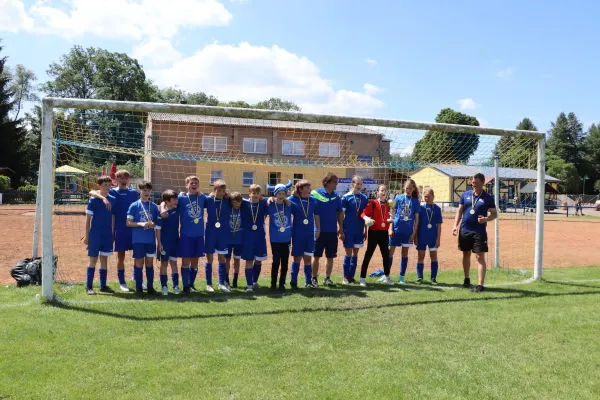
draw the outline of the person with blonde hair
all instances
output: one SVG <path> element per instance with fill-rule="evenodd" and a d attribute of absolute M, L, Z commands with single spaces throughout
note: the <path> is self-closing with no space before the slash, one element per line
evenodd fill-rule
<path fill-rule="evenodd" d="M 390 267 L 393 263 L 393 257 L 396 247 L 402 246 L 399 284 L 405 284 L 405 275 L 408 265 L 408 251 L 413 245 L 419 222 L 420 205 L 418 188 L 414 180 L 409 178 L 406 182 L 404 188 L 404 193 L 397 196 L 394 201 L 395 205 L 395 218 L 389 234 L 390 256 Z"/>
<path fill-rule="evenodd" d="M 364 246 L 365 234 L 365 223 L 361 216 L 369 201 L 366 195 L 362 194 L 361 191 L 363 184 L 363 179 L 359 176 L 353 176 L 351 183 L 351 190 L 342 197 L 342 208 L 344 212 L 344 219 L 343 226 L 345 237 L 343 243 L 345 253 L 343 264 L 343 285 L 352 284 L 356 283 L 354 277 L 356 273 L 358 254 L 359 250 Z"/>

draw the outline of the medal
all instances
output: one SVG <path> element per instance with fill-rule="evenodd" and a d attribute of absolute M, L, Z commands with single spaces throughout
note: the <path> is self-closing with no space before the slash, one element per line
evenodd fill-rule
<path fill-rule="evenodd" d="M 433 228 L 432 227 L 432 224 L 428 224 L 427 227 L 429 229 Z"/>
<path fill-rule="evenodd" d="M 434 212 L 433 205 L 430 213 L 430 209 L 425 204 L 425 209 L 429 224 L 428 222 L 427 228 L 430 229 L 432 228 L 432 223 L 431 223 Z"/>
<path fill-rule="evenodd" d="M 382 227 L 385 227 L 385 217 L 384 215 L 383 204 L 379 201 L 376 202 L 379 204 L 379 207 L 381 218 L 383 222 L 381 224 Z"/>
<path fill-rule="evenodd" d="M 474 215 L 475 214 L 475 210 L 473 209 L 471 209 L 470 212 L 471 215 Z"/>
<path fill-rule="evenodd" d="M 283 227 L 281 227 L 280 226 L 279 231 L 283 233 L 284 231 L 285 233 L 285 228 Z"/>
<path fill-rule="evenodd" d="M 215 226 L 217 229 L 221 227 L 221 223 L 220 222 L 216 222 L 215 225 Z"/>
<path fill-rule="evenodd" d="M 405 216 L 404 219 L 404 221 L 408 221 L 409 220 L 408 216 Z"/>
<path fill-rule="evenodd" d="M 220 219 L 222 205 L 223 203 L 223 199 L 220 199 L 220 204 L 218 212 L 215 205 L 215 211 L 217 222 L 216 221 L 215 226 L 218 230 L 221 226 Z"/>
<path fill-rule="evenodd" d="M 238 228 L 241 212 L 239 209 L 238 212 L 237 217 L 235 214 L 235 210 L 232 210 L 232 216 L 231 216 L 233 228 L 232 226 L 233 237 L 236 233 Z"/>
<path fill-rule="evenodd" d="M 199 222 L 199 219 L 197 218 L 196 218 L 192 221 L 196 224 L 200 223 Z"/>
<path fill-rule="evenodd" d="M 162 256 L 166 255 L 166 251 L 162 250 L 164 251 L 161 251 L 161 255 L 164 255 Z"/>
<path fill-rule="evenodd" d="M 305 218 L 303 221 L 304 226 L 305 225 L 308 225 L 309 222 L 308 217 L 309 210 L 310 204 L 310 196 L 307 200 L 307 207 L 305 211 L 304 207 L 303 202 L 301 197 L 299 197 L 302 208 Z"/>
<path fill-rule="evenodd" d="M 144 206 L 142 201 L 140 199 L 140 203 L 142 207 L 145 217 L 147 222 L 152 222 L 152 218 L 150 214 L 151 212 L 150 208 L 150 204 L 149 202 L 148 210 L 147 212 Z"/>
<path fill-rule="evenodd" d="M 304 219 L 303 221 L 304 225 L 308 225 L 309 221 L 308 219 Z"/>
<path fill-rule="evenodd" d="M 481 192 L 479 196 L 475 197 L 475 193 L 473 190 L 472 197 L 472 209 L 471 207 L 470 213 L 471 215 L 475 215 L 475 207 L 480 197 L 482 196 L 483 192 L 483 191 Z"/>
<path fill-rule="evenodd" d="M 385 225 L 385 222 L 382 222 L 381 225 L 381 227 L 385 227 L 386 223 Z"/>
<path fill-rule="evenodd" d="M 252 207 L 252 203 L 250 203 L 252 218 L 254 224 L 252 226 L 252 230 L 256 231 L 258 228 L 257 224 L 256 223 L 258 217 L 259 211 L 260 203 L 257 203 L 256 211 L 256 215 L 254 214 L 254 210 Z"/>
<path fill-rule="evenodd" d="M 403 207 L 404 221 L 408 221 L 411 214 L 412 206 L 412 198 L 408 198 L 409 203 L 408 204 L 407 206 L 406 202 L 407 198 L 405 194 L 404 196 L 403 203 L 404 201 Z"/>
<path fill-rule="evenodd" d="M 258 228 L 258 226 L 257 225 L 253 225 L 252 228 L 252 230 L 256 231 Z"/>

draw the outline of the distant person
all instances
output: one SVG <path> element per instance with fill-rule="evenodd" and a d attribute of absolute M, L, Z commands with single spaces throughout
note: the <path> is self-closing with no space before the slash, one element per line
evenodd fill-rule
<path fill-rule="evenodd" d="M 583 200 L 581 195 L 577 197 L 576 204 L 576 209 L 575 214 L 577 217 L 580 213 L 582 217 L 583 215 L 583 206 L 582 208 Z"/>

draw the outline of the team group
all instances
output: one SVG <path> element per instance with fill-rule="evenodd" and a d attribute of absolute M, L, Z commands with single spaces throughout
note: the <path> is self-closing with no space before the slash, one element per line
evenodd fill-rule
<path fill-rule="evenodd" d="M 228 193 L 224 180 L 215 180 L 212 193 L 205 195 L 199 191 L 199 179 L 195 176 L 186 177 L 186 193 L 164 190 L 160 206 L 152 202 L 152 184 L 143 180 L 138 186 L 138 191 L 129 188 L 130 175 L 125 169 L 116 172 L 118 188 L 111 188 L 111 177 L 98 177 L 99 190 L 91 190 L 86 212 L 86 234 L 84 238 L 90 260 L 87 270 L 86 288 L 87 294 L 95 294 L 93 287 L 96 265 L 100 261 L 100 292 L 113 293 L 107 282 L 107 257 L 117 252 L 117 272 L 121 291 L 129 291 L 125 278 L 125 253 L 133 249 L 134 266 L 133 273 L 137 295 L 158 294 L 154 287 L 154 257 L 160 262 L 160 282 L 162 294 L 168 295 L 168 270 L 170 265 L 173 293 L 180 294 L 178 258 L 182 258 L 181 275 L 183 295 L 197 290 L 195 284 L 200 258 L 205 256 L 206 291 L 213 292 L 213 264 L 216 255 L 218 266 L 218 287 L 223 293 L 237 287 L 240 264 L 243 259 L 247 293 L 257 289 L 263 261 L 267 260 L 267 241 L 266 220 L 269 219 L 269 237 L 272 258 L 271 289 L 285 291 L 290 254 L 292 258 L 290 280 L 291 289 L 298 289 L 298 276 L 303 262 L 306 288 L 318 288 L 319 260 L 324 254 L 327 260 L 324 285 L 336 287 L 331 278 L 334 260 L 337 256 L 338 240 L 342 240 L 345 253 L 343 264 L 343 284 L 355 284 L 359 250 L 368 242 L 360 273 L 360 285 L 365 286 L 369 263 L 378 246 L 382 255 L 383 271 L 380 281 L 387 285 L 394 285 L 390 273 L 396 246 L 401 248 L 399 284 L 403 284 L 408 265 L 408 250 L 415 244 L 418 251 L 417 283 L 423 282 L 426 250 L 430 251 L 432 284 L 437 284 L 438 263 L 437 250 L 440 246 L 442 215 L 440 207 L 435 204 L 433 189 L 425 189 L 422 205 L 416 183 L 411 178 L 405 183 L 404 193 L 389 201 L 386 185 L 379 185 L 376 199 L 369 200 L 361 191 L 363 183 L 360 176 L 353 176 L 351 190 L 341 197 L 336 192 L 338 177 L 329 172 L 322 178 L 322 188 L 313 191 L 309 180 L 300 180 L 294 185 L 292 195 L 287 194 L 293 183 L 266 187 L 274 196 L 265 198 L 259 185 L 250 185 L 247 201 L 239 192 Z M 475 188 L 462 195 L 455 223 L 455 235 L 460 224 L 459 247 L 463 252 L 481 254 L 488 251 L 485 232 L 488 210 L 494 211 L 493 196 Z M 232 283 L 229 278 L 232 259 L 234 270 Z M 470 286 L 466 268 L 464 285 Z M 146 283 L 142 280 L 145 266 Z M 483 282 L 480 275 L 480 286 L 483 291 Z"/>

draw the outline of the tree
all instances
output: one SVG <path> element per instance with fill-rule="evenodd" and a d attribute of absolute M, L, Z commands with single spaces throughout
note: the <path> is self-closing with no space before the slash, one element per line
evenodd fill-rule
<path fill-rule="evenodd" d="M 495 149 L 495 153 L 500 157 L 500 165 L 504 167 L 517 168 L 535 168 L 537 161 L 537 140 L 533 138 L 525 136 L 503 136 L 498 142 Z M 537 128 L 529 118 L 523 118 L 516 127 L 516 130 L 537 131 Z"/>
<path fill-rule="evenodd" d="M 12 74 L 12 77 L 9 86 L 9 91 L 13 93 L 16 110 L 14 112 L 14 120 L 18 120 L 20 112 L 23 107 L 25 102 L 34 102 L 39 101 L 39 97 L 37 94 L 34 82 L 38 80 L 34 72 L 28 69 L 21 64 L 18 64 Z"/>
<path fill-rule="evenodd" d="M 285 111 L 294 111 L 298 112 L 302 109 L 294 103 L 289 101 L 285 101 L 280 98 L 270 98 L 269 100 L 263 101 L 258 103 L 253 106 L 253 108 L 262 109 L 274 110 Z"/>
<path fill-rule="evenodd" d="M 219 106 L 225 107 L 240 108 L 252 108 L 252 106 L 248 103 L 244 101 L 231 101 L 229 102 L 219 102 Z"/>
<path fill-rule="evenodd" d="M 554 155 L 550 154 L 546 162 L 547 170 L 547 174 L 560 179 L 559 186 L 564 193 L 574 193 L 578 192 L 580 181 L 578 172 L 576 166 L 572 163 L 566 161 Z"/>
<path fill-rule="evenodd" d="M 457 132 L 429 131 L 415 144 L 415 148 L 412 154 L 414 160 L 420 163 L 431 163 L 466 162 L 476 150 L 479 144 L 479 135 L 469 133 Z M 479 126 L 478 120 L 474 117 L 447 108 L 441 110 L 437 116 L 435 121 L 439 123 L 445 123 L 462 125 Z"/>
<path fill-rule="evenodd" d="M 595 180 L 594 189 L 600 191 L 600 125 L 592 124 L 589 128 L 583 144 L 584 153 L 584 157 L 589 168 L 590 186 Z"/>
<path fill-rule="evenodd" d="M 567 162 L 578 165 L 581 160 L 581 151 L 583 140 L 583 132 L 582 125 L 578 120 L 574 113 L 569 113 L 567 117 L 564 112 L 559 114 L 555 122 L 552 123 L 552 127 L 550 131 L 550 135 L 547 142 L 547 149 L 550 154 L 554 155 Z"/>
<path fill-rule="evenodd" d="M 178 103 L 186 102 L 187 104 L 217 106 L 219 103 L 217 98 L 213 96 L 209 96 L 202 92 L 187 93 L 187 92 L 177 87 L 169 87 L 158 90 L 158 100 L 156 101 L 167 103 Z"/>

